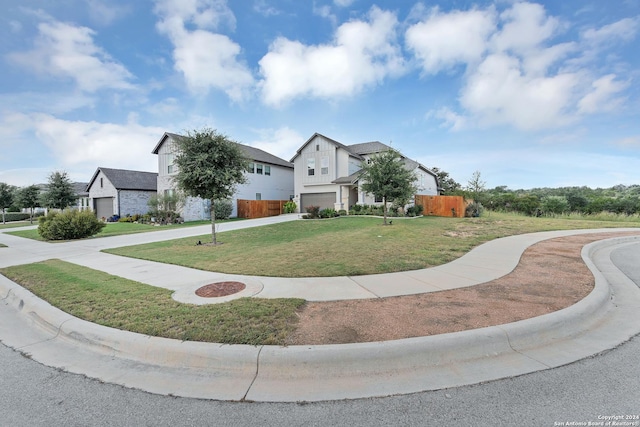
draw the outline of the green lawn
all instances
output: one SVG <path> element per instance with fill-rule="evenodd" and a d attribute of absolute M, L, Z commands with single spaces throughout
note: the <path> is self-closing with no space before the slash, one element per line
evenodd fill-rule
<path fill-rule="evenodd" d="M 106 250 L 109 253 L 225 273 L 285 277 L 307 277 L 357 275 L 402 271 L 425 268 L 449 262 L 461 256 L 477 245 L 496 238 L 529 232 L 568 229 L 620 227 L 640 227 L 640 222 L 625 222 L 540 218 L 494 213 L 481 218 L 453 218 L 425 217 L 413 219 L 395 219 L 391 226 L 382 226 L 380 218 L 360 217 L 345 217 L 329 220 L 304 220 L 222 233 L 217 238 L 224 244 L 216 246 L 196 246 L 197 240 L 210 241 L 209 235 Z"/>
<path fill-rule="evenodd" d="M 4 229 L 22 227 L 32 225 L 29 221 L 13 221 L 9 222 L 5 223 L 7 224 L 2 224 L 0 221 L 0 229 Z M 34 224 L 37 224 L 37 221 L 34 221 Z M 1 215 L 0 218 L 1 220 Z"/>
<path fill-rule="evenodd" d="M 121 222 L 107 223 L 101 232 L 90 238 L 97 238 L 140 233 L 163 230 L 174 228 L 187 227 L 210 224 L 210 221 L 206 220 L 207 221 L 198 221 L 188 222 L 181 224 L 176 224 L 160 226 L 154 226 L 149 224 L 129 223 Z M 26 230 L 9 232 L 6 233 L 20 237 L 34 239 L 32 240 L 46 241 L 38 233 L 37 229 L 30 230 Z M 231 219 L 224 221 L 216 221 L 219 222 L 234 221 L 238 219 Z M 52 241 L 55 243 L 64 242 L 62 241 Z"/>
<path fill-rule="evenodd" d="M 58 260 L 49 261 L 0 269 L 0 274 L 4 275 L 65 312 L 88 321 L 115 328 L 150 335 L 182 340 L 259 345 L 284 345 L 287 334 L 295 328 L 297 310 L 305 301 L 300 299 L 266 299 L 244 298 L 221 304 L 198 306 L 179 303 L 170 298 L 171 291 L 139 283 Z"/>

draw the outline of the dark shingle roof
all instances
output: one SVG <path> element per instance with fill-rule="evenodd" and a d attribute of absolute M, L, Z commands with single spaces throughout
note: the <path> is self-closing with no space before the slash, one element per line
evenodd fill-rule
<path fill-rule="evenodd" d="M 264 163 L 281 166 L 293 169 L 293 164 L 285 160 L 260 149 L 250 146 L 238 143 L 236 143 L 243 151 L 248 158 L 256 162 Z M 165 133 L 152 152 L 153 154 L 157 154 L 161 146 L 168 137 L 175 140 L 183 137 L 184 136 L 168 132 Z"/>
<path fill-rule="evenodd" d="M 87 190 L 91 186 L 101 170 L 114 187 L 119 190 L 134 190 L 157 191 L 157 181 L 158 173 L 127 170 L 99 167 L 87 186 Z"/>

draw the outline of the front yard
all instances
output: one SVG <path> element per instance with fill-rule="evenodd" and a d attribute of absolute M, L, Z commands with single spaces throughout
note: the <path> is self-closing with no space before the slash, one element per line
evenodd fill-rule
<path fill-rule="evenodd" d="M 640 227 L 640 223 L 537 218 L 505 214 L 491 213 L 490 216 L 479 218 L 454 218 L 426 217 L 411 219 L 394 219 L 392 225 L 382 226 L 380 218 L 362 217 L 344 217 L 328 220 L 305 220 L 222 233 L 217 239 L 224 244 L 217 246 L 196 245 L 197 241 L 210 242 L 210 235 L 113 249 L 104 251 L 113 254 L 185 266 L 204 270 L 235 274 L 289 277 L 312 277 L 374 274 L 426 268 L 449 262 L 461 256 L 477 245 L 496 238 L 531 232 L 566 229 L 622 227 Z"/>

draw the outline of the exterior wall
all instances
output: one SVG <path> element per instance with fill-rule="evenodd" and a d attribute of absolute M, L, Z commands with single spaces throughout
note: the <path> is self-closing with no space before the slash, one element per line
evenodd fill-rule
<path fill-rule="evenodd" d="M 102 171 L 100 171 L 93 182 L 92 186 L 89 189 L 89 204 L 92 210 L 94 206 L 94 200 L 92 200 L 96 198 L 113 197 L 113 204 L 112 211 L 117 214 L 118 210 L 117 197 L 118 197 L 117 190 L 105 175 Z"/>
<path fill-rule="evenodd" d="M 121 190 L 119 193 L 118 203 L 119 201 L 119 208 L 115 212 L 122 217 L 138 214 L 146 214 L 149 210 L 148 202 L 151 197 L 157 193 L 152 191 L 132 190 Z"/>
<path fill-rule="evenodd" d="M 417 178 L 416 182 L 417 194 L 424 195 L 438 195 L 438 190 L 437 181 L 434 176 L 419 168 L 418 167 L 415 171 Z"/>

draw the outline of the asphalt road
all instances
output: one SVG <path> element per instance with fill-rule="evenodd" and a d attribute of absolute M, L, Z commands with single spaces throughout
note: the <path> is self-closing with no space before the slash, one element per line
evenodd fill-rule
<path fill-rule="evenodd" d="M 70 374 L 41 365 L 0 344 L 0 426 L 311 426 L 539 426 L 586 425 L 610 420 L 625 425 L 640 425 L 640 336 L 630 341 L 605 353 L 559 368 L 473 386 L 402 396 L 334 402 L 285 404 L 220 402 L 160 396 L 92 380 L 79 375 Z M 640 243 L 614 252 L 611 258 L 640 287 Z"/>

